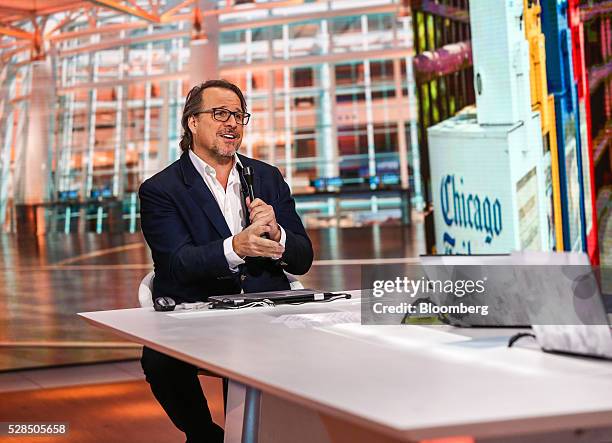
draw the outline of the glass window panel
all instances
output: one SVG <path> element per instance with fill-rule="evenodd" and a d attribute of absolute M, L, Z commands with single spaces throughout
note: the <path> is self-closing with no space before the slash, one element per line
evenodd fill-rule
<path fill-rule="evenodd" d="M 284 57 L 284 53 L 285 45 L 283 40 L 279 39 L 273 41 L 272 48 L 272 54 L 273 58 L 278 58 L 276 59 L 282 58 Z"/>
<path fill-rule="evenodd" d="M 254 158 L 260 159 L 266 161 L 268 158 L 270 152 L 270 148 L 267 144 L 263 142 L 258 142 L 260 143 L 255 143 L 253 146 L 253 154 Z"/>
<path fill-rule="evenodd" d="M 316 140 L 315 129 L 297 129 L 294 134 L 294 158 L 303 158 L 316 157 Z"/>
<path fill-rule="evenodd" d="M 359 62 L 357 63 L 353 63 L 341 64 L 335 65 L 335 69 L 336 83 L 337 86 L 348 85 L 355 85 L 359 83 L 363 83 L 363 63 Z"/>
<path fill-rule="evenodd" d="M 393 28 L 393 24 L 394 16 L 389 14 L 381 15 L 378 14 L 374 15 L 368 15 L 368 31 L 372 32 L 373 31 L 381 31 L 390 30 Z"/>
<path fill-rule="evenodd" d="M 81 149 L 85 148 L 87 143 L 87 138 L 88 134 L 85 126 L 81 126 L 79 127 L 74 127 L 71 134 L 72 142 L 72 147 L 75 147 Z"/>
<path fill-rule="evenodd" d="M 84 154 L 81 152 L 74 152 L 71 157 L 70 164 L 71 172 L 71 176 L 76 177 L 81 177 L 81 171 L 84 165 Z"/>
<path fill-rule="evenodd" d="M 85 102 L 88 100 L 90 91 L 85 89 L 79 89 L 75 91 L 75 99 L 76 101 Z"/>
<path fill-rule="evenodd" d="M 145 109 L 141 108 L 128 109 L 126 135 L 128 141 L 136 142 L 144 139 L 144 110 Z"/>
<path fill-rule="evenodd" d="M 88 115 L 84 109 L 75 112 L 73 117 L 72 126 L 72 135 L 71 133 L 72 143 L 73 147 L 84 149 L 86 147 L 87 139 L 88 119 Z"/>
<path fill-rule="evenodd" d="M 150 132 L 149 136 L 150 140 L 157 140 L 161 138 L 161 124 L 162 126 L 161 117 L 161 107 L 152 107 L 150 110 L 150 118 L 149 127 Z"/>
<path fill-rule="evenodd" d="M 292 187 L 293 193 L 311 192 L 310 182 L 318 177 L 317 169 L 321 169 L 321 166 L 315 161 L 300 161 L 293 164 Z"/>
<path fill-rule="evenodd" d="M 370 74 L 372 83 L 383 82 L 389 82 L 393 81 L 393 60 L 375 60 L 370 62 Z"/>
<path fill-rule="evenodd" d="M 133 83 L 128 85 L 128 96 L 130 100 L 135 100 L 144 101 L 146 93 L 145 84 L 146 83 Z"/>
<path fill-rule="evenodd" d="M 341 158 L 339 164 L 340 176 L 346 179 L 363 177 L 368 176 L 368 159 L 367 155 L 357 155 L 351 157 Z"/>
<path fill-rule="evenodd" d="M 315 98 L 313 97 L 298 97 L 293 99 L 295 108 L 303 110 L 306 109 L 311 109 L 315 107 Z"/>
<path fill-rule="evenodd" d="M 316 37 L 319 32 L 319 23 L 300 23 L 289 26 L 289 39 L 296 39 L 310 37 Z"/>
<path fill-rule="evenodd" d="M 245 38 L 246 34 L 244 30 L 239 30 L 235 31 L 229 31 L 220 33 L 219 41 L 221 45 L 233 44 L 237 43 L 241 43 L 245 42 Z"/>
<path fill-rule="evenodd" d="M 268 83 L 268 71 L 259 70 L 252 73 L 252 91 L 260 91 L 265 92 L 269 86 Z"/>
<path fill-rule="evenodd" d="M 344 104 L 353 102 L 357 103 L 365 101 L 365 92 L 360 92 L 358 93 L 350 93 L 344 94 L 338 93 L 337 97 L 336 98 L 337 103 L 344 103 Z"/>
<path fill-rule="evenodd" d="M 253 61 L 260 60 L 266 60 L 269 56 L 270 49 L 269 45 L 267 41 L 257 41 L 250 44 L 251 57 Z"/>
<path fill-rule="evenodd" d="M 252 36 L 251 38 L 253 42 L 263 41 L 267 41 L 269 39 L 270 33 L 270 28 L 263 27 L 261 28 L 256 28 L 252 29 Z"/>
<path fill-rule="evenodd" d="M 98 170 L 94 170 L 94 174 L 92 176 L 92 188 L 91 195 L 92 197 L 99 196 L 105 196 L 112 195 L 113 183 L 113 175 L 112 166 L 110 167 L 98 168 Z"/>
<path fill-rule="evenodd" d="M 342 126 L 338 127 L 338 147 L 340 156 L 344 156 L 362 154 L 367 154 L 368 150 L 367 145 L 367 134 L 365 125 L 357 125 L 353 126 Z"/>
<path fill-rule="evenodd" d="M 361 32 L 361 20 L 359 16 L 354 17 L 337 17 L 332 20 L 332 24 L 331 28 L 333 33 L 334 34 Z"/>
<path fill-rule="evenodd" d="M 117 97 L 116 89 L 112 87 L 108 88 L 97 88 L 96 91 L 96 100 L 99 102 L 111 102 L 116 101 Z"/>
<path fill-rule="evenodd" d="M 314 86 L 314 72 L 312 67 L 304 67 L 302 68 L 298 68 L 292 69 L 292 87 L 309 87 Z"/>
<path fill-rule="evenodd" d="M 398 141 L 397 136 L 397 126 L 392 124 L 378 124 L 374 126 L 374 143 L 376 152 L 397 152 L 398 149 L 397 146 Z"/>
<path fill-rule="evenodd" d="M 117 120 L 116 111 L 112 110 L 99 111 L 96 114 L 95 139 L 95 143 L 94 145 L 95 149 L 110 147 L 114 148 L 116 140 L 116 136 Z"/>
<path fill-rule="evenodd" d="M 372 98 L 373 100 L 377 100 L 381 99 L 384 100 L 386 99 L 395 97 L 395 89 L 384 89 L 380 90 L 372 91 Z M 384 108 L 385 107 L 391 106 L 388 104 L 383 104 Z"/>
<path fill-rule="evenodd" d="M 223 78 L 232 83 L 233 83 L 239 87 L 242 91 L 246 91 L 246 73 L 240 73 L 236 74 L 232 73 L 230 74 L 224 74 Z M 186 96 L 186 93 L 183 95 Z"/>

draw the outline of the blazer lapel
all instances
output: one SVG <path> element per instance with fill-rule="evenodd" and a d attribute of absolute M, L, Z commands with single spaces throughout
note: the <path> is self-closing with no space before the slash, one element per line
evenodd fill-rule
<path fill-rule="evenodd" d="M 213 225 L 216 230 L 222 238 L 226 238 L 232 235 L 230 230 L 220 209 L 216 200 L 206 184 L 202 180 L 201 183 L 196 183 L 190 190 L 190 194 L 194 200 L 201 208 Z"/>
<path fill-rule="evenodd" d="M 222 238 L 226 238 L 232 236 L 231 232 L 214 196 L 197 171 L 191 161 L 188 152 L 184 152 L 181 156 L 181 167 L 185 183 L 189 189 L 189 193 L 196 205 L 200 207 L 211 222 L 215 229 Z"/>

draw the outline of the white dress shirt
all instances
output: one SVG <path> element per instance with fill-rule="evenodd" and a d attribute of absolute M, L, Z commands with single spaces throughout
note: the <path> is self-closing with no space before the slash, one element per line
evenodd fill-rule
<path fill-rule="evenodd" d="M 244 211 L 242 206 L 241 185 L 237 164 L 242 165 L 237 155 L 234 155 L 234 163 L 229 175 L 226 188 L 225 190 L 217 178 L 215 169 L 199 157 L 191 150 L 189 150 L 189 156 L 194 166 L 215 198 L 218 205 L 232 234 L 232 236 L 225 239 L 223 243 L 224 253 L 226 259 L 229 267 L 232 271 L 237 272 L 237 266 L 246 262 L 242 258 L 237 255 L 233 248 L 232 240 L 235 235 L 242 231 L 246 224 Z M 279 225 L 281 236 L 279 243 L 284 247 L 286 242 L 286 234 L 283 228 Z"/>

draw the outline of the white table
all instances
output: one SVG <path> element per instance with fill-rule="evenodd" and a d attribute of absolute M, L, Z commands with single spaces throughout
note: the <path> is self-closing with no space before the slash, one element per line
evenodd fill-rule
<path fill-rule="evenodd" d="M 612 362 L 554 355 L 523 347 L 506 348 L 507 338 L 518 331 L 505 329 L 459 329 L 448 326 L 363 326 L 359 324 L 359 292 L 352 292 L 354 299 L 323 303 L 229 311 L 208 310 L 161 313 L 147 308 L 81 313 L 89 322 L 159 351 L 230 378 L 236 387 L 240 384 L 251 388 L 253 406 L 262 406 L 259 441 L 299 441 L 406 441 L 466 435 L 484 439 L 512 435 L 525 442 L 523 434 L 557 432 L 571 437 L 575 429 L 608 428 L 594 431 L 612 435 Z M 226 441 L 236 441 L 235 431 L 226 428 Z M 302 328 L 295 318 L 282 316 L 304 314 Z M 245 435 L 243 441 L 258 437 Z M 231 395 L 228 416 L 232 414 Z M 275 426 L 265 425 L 275 420 Z"/>

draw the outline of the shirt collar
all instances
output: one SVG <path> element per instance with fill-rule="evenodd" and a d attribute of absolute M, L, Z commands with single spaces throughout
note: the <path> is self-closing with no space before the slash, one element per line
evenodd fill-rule
<path fill-rule="evenodd" d="M 194 166 L 199 173 L 204 178 L 205 174 L 216 179 L 216 172 L 214 168 L 194 153 L 191 148 L 189 151 L 189 156 Z M 230 173 L 230 177 L 235 176 L 238 172 L 237 165 L 239 164 L 242 168 L 242 164 L 236 153 L 233 157 L 233 165 L 232 169 Z"/>

